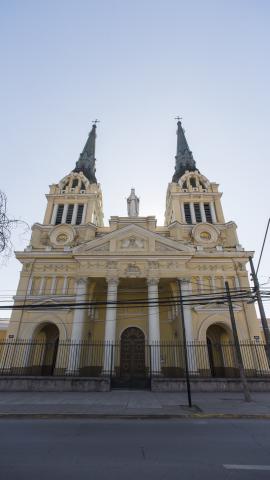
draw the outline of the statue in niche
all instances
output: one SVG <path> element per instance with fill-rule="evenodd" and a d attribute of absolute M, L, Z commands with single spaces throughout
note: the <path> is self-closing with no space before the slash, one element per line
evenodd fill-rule
<path fill-rule="evenodd" d="M 139 215 L 139 198 L 136 196 L 134 187 L 133 189 L 132 187 L 130 196 L 127 199 L 127 206 L 128 216 L 131 217 L 138 217 Z"/>

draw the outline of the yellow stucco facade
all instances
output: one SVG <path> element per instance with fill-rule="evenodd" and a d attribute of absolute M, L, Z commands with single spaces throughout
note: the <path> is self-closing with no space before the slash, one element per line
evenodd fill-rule
<path fill-rule="evenodd" d="M 179 308 L 170 300 L 179 298 L 179 278 L 182 282 L 183 294 L 191 299 L 197 296 L 209 294 L 209 302 L 184 305 L 187 341 L 219 341 L 231 339 L 231 323 L 227 305 L 214 300 L 215 293 L 224 292 L 224 282 L 228 281 L 232 291 L 250 288 L 246 266 L 251 252 L 245 251 L 238 242 L 235 222 L 225 222 L 221 202 L 221 194 L 216 183 L 211 182 L 197 170 L 193 164 L 176 180 L 169 183 L 166 198 L 164 226 L 157 226 L 155 216 L 142 217 L 136 214 L 125 217 L 112 216 L 107 227 L 103 223 L 102 194 L 100 185 L 85 173 L 84 164 L 80 163 L 74 171 L 50 187 L 44 221 L 33 225 L 30 245 L 24 251 L 16 252 L 16 257 L 23 264 L 15 300 L 15 306 L 23 305 L 22 309 L 13 310 L 8 330 L 8 338 L 33 340 L 41 337 L 48 340 L 56 334 L 60 340 L 85 341 L 89 340 L 118 342 L 126 328 L 135 327 L 142 331 L 146 343 L 182 339 L 182 333 Z M 240 300 L 234 307 L 239 339 L 252 341 L 261 337 L 261 328 L 253 305 Z M 182 128 L 178 123 L 178 152 L 176 157 L 183 168 L 185 155 L 190 154 L 188 150 L 181 154 Z M 105 302 L 120 302 L 119 308 L 112 308 Z M 86 163 L 95 157 L 86 152 Z M 81 303 L 88 304 L 84 309 L 80 308 Z M 142 305 L 135 305 L 141 299 Z"/>

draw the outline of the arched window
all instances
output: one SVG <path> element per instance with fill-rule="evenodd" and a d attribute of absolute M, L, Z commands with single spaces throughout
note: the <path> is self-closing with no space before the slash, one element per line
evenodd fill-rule
<path fill-rule="evenodd" d="M 196 178 L 194 177 L 190 177 L 190 184 L 192 188 L 196 188 L 197 184 L 196 186 Z"/>
<path fill-rule="evenodd" d="M 75 178 L 74 180 L 73 178 L 72 184 L 72 188 L 76 188 L 77 187 L 79 182 L 77 178 Z"/>

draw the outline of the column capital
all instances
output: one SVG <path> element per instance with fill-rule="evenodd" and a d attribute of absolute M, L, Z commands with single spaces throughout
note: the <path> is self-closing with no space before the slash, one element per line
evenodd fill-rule
<path fill-rule="evenodd" d="M 106 279 L 108 286 L 118 286 L 119 282 L 119 278 L 117 277 L 106 277 Z"/>
<path fill-rule="evenodd" d="M 182 282 L 180 283 L 189 284 L 191 283 L 191 279 L 183 277 L 177 277 L 177 280 L 180 281 Z"/>
<path fill-rule="evenodd" d="M 87 285 L 88 279 L 88 277 L 82 277 L 75 279 L 75 282 L 77 286 L 83 286 Z"/>
<path fill-rule="evenodd" d="M 157 286 L 159 282 L 159 278 L 155 278 L 151 277 L 153 278 L 147 278 L 147 282 L 148 286 Z"/>

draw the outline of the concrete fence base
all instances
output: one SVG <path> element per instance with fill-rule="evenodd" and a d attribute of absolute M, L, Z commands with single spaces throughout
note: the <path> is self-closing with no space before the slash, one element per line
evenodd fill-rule
<path fill-rule="evenodd" d="M 105 377 L 89 378 L 77 377 L 40 377 L 0 377 L 0 391 L 24 391 L 53 392 L 106 392 L 110 390 L 110 379 Z"/>
<path fill-rule="evenodd" d="M 53 392 L 107 392 L 111 390 L 110 378 L 106 377 L 42 377 L 38 376 L 34 377 L 20 377 L 2 376 L 0 379 L 0 391 L 24 391 Z M 191 381 L 191 390 L 194 392 L 242 392 L 242 385 L 240 379 L 234 379 L 223 378 L 211 379 L 193 378 Z M 151 382 L 151 390 L 154 392 L 186 392 L 186 381 L 183 379 L 172 379 L 168 378 L 154 377 Z M 251 392 L 270 392 L 270 378 L 261 379 L 261 378 L 248 379 L 248 385 Z"/>
<path fill-rule="evenodd" d="M 190 380 L 191 388 L 192 392 L 242 392 L 242 385 L 240 379 L 226 379 L 222 378 L 212 379 L 205 379 L 199 378 Z M 185 379 L 175 379 L 161 378 L 155 377 L 157 378 L 152 378 L 151 389 L 154 392 L 186 392 L 187 387 Z M 248 380 L 248 385 L 251 392 L 266 392 L 270 391 L 270 378 L 260 379 L 262 378 L 253 378 Z"/>

